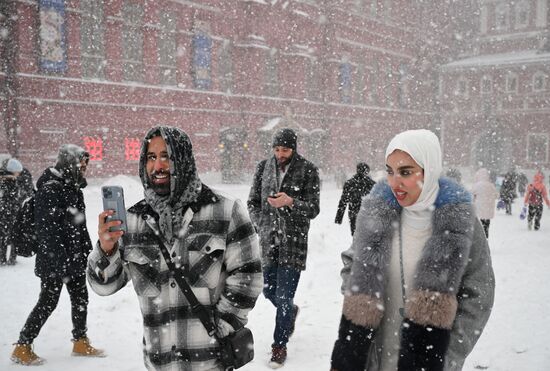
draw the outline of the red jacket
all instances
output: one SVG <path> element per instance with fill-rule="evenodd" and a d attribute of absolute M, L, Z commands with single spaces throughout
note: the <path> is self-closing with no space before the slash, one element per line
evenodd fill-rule
<path fill-rule="evenodd" d="M 543 200 L 550 208 L 550 202 L 548 198 L 547 190 L 543 182 L 544 177 L 542 173 L 539 172 L 535 174 L 533 183 L 529 184 L 525 196 L 524 203 L 532 205 L 541 205 Z M 540 197 L 536 197 L 535 191 L 538 191 L 540 193 Z"/>

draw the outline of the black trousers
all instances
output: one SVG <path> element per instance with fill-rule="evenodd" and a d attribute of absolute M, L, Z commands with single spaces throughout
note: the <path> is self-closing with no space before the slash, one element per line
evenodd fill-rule
<path fill-rule="evenodd" d="M 489 233 L 490 219 L 480 219 L 480 221 L 482 225 L 487 238 L 489 237 Z"/>
<path fill-rule="evenodd" d="M 41 289 L 38 301 L 28 317 L 26 323 L 21 331 L 18 343 L 23 344 L 32 344 L 34 340 L 38 335 L 42 327 L 53 312 L 57 306 L 63 285 L 66 285 L 70 298 L 71 304 L 73 328 L 72 333 L 74 339 L 78 339 L 85 336 L 87 331 L 86 325 L 87 317 L 88 293 L 86 283 L 86 278 L 84 275 L 64 282 L 61 278 L 51 279 L 42 279 L 41 284 Z"/>
<path fill-rule="evenodd" d="M 534 220 L 534 229 L 538 231 L 540 227 L 540 223 L 543 211 L 543 206 L 542 204 L 538 205 L 534 205 L 530 204 L 529 206 L 528 217 L 528 223 L 530 223 Z"/>

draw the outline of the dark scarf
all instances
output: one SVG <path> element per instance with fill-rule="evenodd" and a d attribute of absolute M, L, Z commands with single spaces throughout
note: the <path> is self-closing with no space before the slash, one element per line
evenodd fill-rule
<path fill-rule="evenodd" d="M 190 139 L 184 132 L 177 128 L 167 127 L 155 127 L 148 132 L 142 144 L 140 159 L 140 176 L 144 189 L 145 200 L 159 216 L 159 228 L 166 241 L 172 246 L 183 226 L 183 216 L 189 205 L 197 200 L 201 191 L 202 185 L 197 173 Z M 149 185 L 149 180 L 146 171 L 146 154 L 149 140 L 156 136 L 161 136 L 166 142 L 170 166 L 170 194 L 162 196 L 157 194 Z"/>

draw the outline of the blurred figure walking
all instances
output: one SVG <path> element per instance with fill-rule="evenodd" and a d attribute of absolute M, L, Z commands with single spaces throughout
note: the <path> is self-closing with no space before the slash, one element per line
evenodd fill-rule
<path fill-rule="evenodd" d="M 9 238 L 10 232 L 13 227 L 16 214 L 20 207 L 18 196 L 18 178 L 23 168 L 20 162 L 13 158 L 4 161 L 0 170 L 0 265 L 12 265 L 16 263 L 16 253 L 13 248 L 9 245 Z"/>
<path fill-rule="evenodd" d="M 540 223 L 543 211 L 543 200 L 550 207 L 547 190 L 543 182 L 545 176 L 540 171 L 535 174 L 533 182 L 528 185 L 523 204 L 528 205 L 528 214 L 527 218 L 528 222 L 528 228 L 530 231 L 533 227 L 533 220 L 534 222 L 534 230 L 540 230 Z"/>
<path fill-rule="evenodd" d="M 489 233 L 489 228 L 491 219 L 494 218 L 495 212 L 495 206 L 498 195 L 495 185 L 490 181 L 489 172 L 484 168 L 480 168 L 475 175 L 475 183 L 472 188 L 472 192 L 476 209 L 477 216 L 480 220 L 488 239 Z"/>
<path fill-rule="evenodd" d="M 516 188 L 516 180 L 517 176 L 513 170 L 512 170 L 505 174 L 504 179 L 502 185 L 500 189 L 500 198 L 504 203 L 507 216 L 512 214 L 512 206 L 513 200 L 517 197 Z"/>
<path fill-rule="evenodd" d="M 341 224 L 342 222 L 346 207 L 348 207 L 348 214 L 352 237 L 355 231 L 355 226 L 357 217 L 361 204 L 362 198 L 368 195 L 375 183 L 369 175 L 370 171 L 370 167 L 367 163 L 361 162 L 357 164 L 357 171 L 351 178 L 344 183 L 342 194 L 339 203 L 337 213 L 335 219 L 335 224 Z"/>

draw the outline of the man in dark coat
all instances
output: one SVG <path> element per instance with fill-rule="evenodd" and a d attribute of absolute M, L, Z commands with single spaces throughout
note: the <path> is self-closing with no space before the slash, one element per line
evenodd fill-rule
<path fill-rule="evenodd" d="M 356 219 L 361 205 L 362 198 L 369 194 L 375 183 L 369 175 L 370 169 L 369 165 L 363 162 L 357 163 L 357 173 L 345 182 L 339 203 L 337 213 L 335 219 L 335 224 L 341 224 L 342 222 L 346 207 L 348 206 L 348 211 L 351 233 L 353 237 L 355 230 Z"/>
<path fill-rule="evenodd" d="M 319 214 L 320 183 L 318 168 L 296 152 L 297 135 L 290 129 L 282 129 L 274 135 L 273 144 L 274 156 L 259 163 L 254 178 L 248 201 L 248 208 L 252 219 L 259 231 L 264 273 L 264 296 L 274 304 L 277 310 L 271 361 L 271 367 L 280 367 L 286 361 L 286 345 L 293 330 L 299 308 L 293 302 L 301 272 L 306 266 L 308 232 L 311 220 Z"/>
<path fill-rule="evenodd" d="M 18 187 L 17 180 L 22 168 L 21 164 L 16 159 L 11 159 L 5 161 L 0 169 L 0 266 L 5 264 L 12 265 L 16 263 L 16 255 L 14 249 L 9 246 L 9 234 L 13 227 L 13 223 L 17 212 L 19 208 L 18 197 Z"/>
<path fill-rule="evenodd" d="M 38 301 L 22 329 L 11 358 L 16 363 L 27 365 L 43 364 L 44 360 L 36 355 L 32 348 L 32 343 L 57 305 L 63 285 L 66 285 L 71 301 L 73 329 L 73 355 L 84 356 L 102 356 L 103 352 L 91 346 L 86 335 L 86 328 L 88 297 L 85 273 L 88 255 L 92 248 L 88 231 L 86 226 L 84 198 L 81 189 L 86 186 L 85 174 L 90 155 L 80 147 L 72 144 L 66 144 L 60 148 L 55 166 L 45 170 L 37 183 L 37 191 L 35 199 L 35 216 L 36 232 L 39 243 L 35 265 L 35 273 L 41 280 L 41 290 Z"/>
<path fill-rule="evenodd" d="M 513 200 L 517 197 L 516 188 L 517 174 L 512 170 L 511 170 L 505 174 L 500 190 L 500 199 L 504 202 L 505 206 L 506 214 L 510 215 L 512 214 L 512 210 L 511 206 L 513 202 Z"/>

